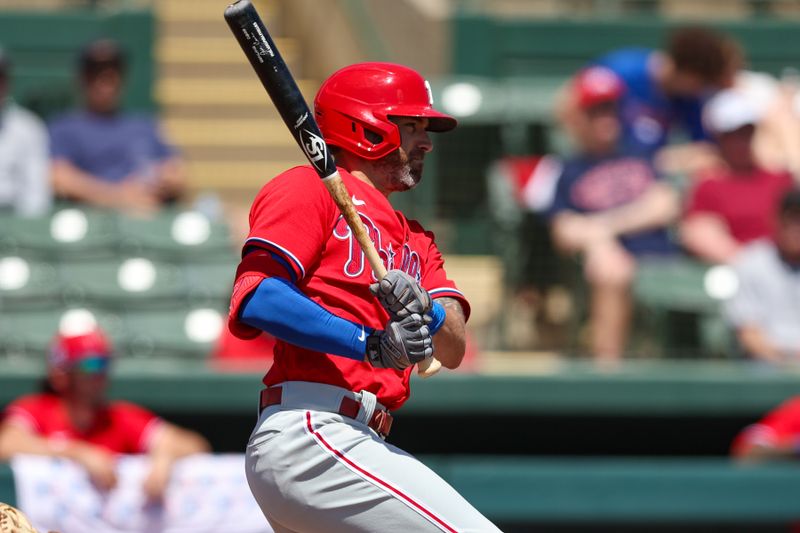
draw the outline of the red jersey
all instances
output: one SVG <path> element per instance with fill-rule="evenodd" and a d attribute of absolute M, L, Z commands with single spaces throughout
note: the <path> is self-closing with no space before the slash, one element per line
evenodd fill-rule
<path fill-rule="evenodd" d="M 746 175 L 734 175 L 727 171 L 717 175 L 713 175 L 698 184 L 690 194 L 686 214 L 686 218 L 699 213 L 713 214 L 719 216 L 726 224 L 732 236 L 741 244 L 762 238 L 770 238 L 774 236 L 776 215 L 781 198 L 793 185 L 792 177 L 787 173 L 774 173 L 764 170 L 758 169 Z"/>
<path fill-rule="evenodd" d="M 733 455 L 738 456 L 743 454 L 751 447 L 756 445 L 775 446 L 791 445 L 800 447 L 800 395 L 786 401 L 768 414 L 761 420 L 745 428 L 734 440 L 731 451 Z"/>
<path fill-rule="evenodd" d="M 311 167 L 303 166 L 288 170 L 265 185 L 255 199 L 250 214 L 250 232 L 244 248 L 257 247 L 273 252 L 283 261 L 297 287 L 307 296 L 334 315 L 372 328 L 383 329 L 389 317 L 368 288 L 375 279 L 363 253 L 324 185 Z M 447 277 L 443 266 L 444 262 L 431 233 L 393 209 L 387 198 L 371 185 L 360 180 L 341 168 L 339 172 L 368 231 L 387 269 L 401 269 L 418 280 L 434 299 L 446 296 L 459 299 L 467 316 L 470 308 L 463 295 Z M 390 409 L 397 409 L 409 397 L 409 378 L 412 370 L 376 369 L 367 362 L 309 350 L 278 340 L 274 352 L 274 363 L 264 379 L 266 386 L 288 381 L 306 381 L 330 384 L 354 391 L 367 390 L 377 395 L 379 402 Z M 273 275 L 287 276 L 273 259 L 252 255 L 244 257 L 238 271 L 231 306 L 229 327 L 239 337 L 253 336 L 257 331 L 238 321 L 237 317 L 242 300 L 265 277 Z"/>
<path fill-rule="evenodd" d="M 148 452 L 153 435 L 163 421 L 148 410 L 126 402 L 111 402 L 100 412 L 92 426 L 85 432 L 79 431 L 72 423 L 64 403 L 60 397 L 54 394 L 35 394 L 22 397 L 5 408 L 4 421 L 24 426 L 37 435 L 54 440 L 79 441 L 93 444 L 114 453 L 127 454 L 136 454 Z"/>

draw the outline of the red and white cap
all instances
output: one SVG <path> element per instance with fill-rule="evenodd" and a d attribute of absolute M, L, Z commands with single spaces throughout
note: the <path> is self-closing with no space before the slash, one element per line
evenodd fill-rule
<path fill-rule="evenodd" d="M 580 108 L 586 109 L 602 103 L 615 102 L 625 93 L 625 85 L 621 78 L 608 68 L 601 66 L 591 66 L 580 71 L 574 78 L 572 90 L 577 103 Z"/>
<path fill-rule="evenodd" d="M 94 328 L 88 331 L 79 333 L 68 333 L 60 332 L 56 335 L 51 343 L 48 364 L 52 367 L 64 369 L 72 368 L 77 364 L 89 360 L 109 360 L 112 352 L 111 344 L 105 334 L 98 328 Z"/>

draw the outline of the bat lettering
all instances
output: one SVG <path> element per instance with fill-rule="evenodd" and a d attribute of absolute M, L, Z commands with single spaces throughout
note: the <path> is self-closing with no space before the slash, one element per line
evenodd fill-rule
<path fill-rule="evenodd" d="M 301 146 L 310 162 L 320 171 L 324 171 L 327 157 L 327 146 L 324 140 L 307 129 L 303 129 L 301 132 Z"/>
<path fill-rule="evenodd" d="M 253 26 L 260 38 L 262 46 L 263 46 L 270 57 L 274 57 L 274 53 L 272 49 L 269 45 L 264 35 L 256 22 L 253 22 Z"/>
<path fill-rule="evenodd" d="M 308 113 L 306 112 L 297 120 L 294 126 L 295 129 L 299 128 L 305 121 L 308 117 Z"/>

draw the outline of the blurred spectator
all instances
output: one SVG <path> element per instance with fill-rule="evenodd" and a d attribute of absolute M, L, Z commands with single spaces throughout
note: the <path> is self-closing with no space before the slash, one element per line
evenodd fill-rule
<path fill-rule="evenodd" d="M 800 176 L 800 79 L 797 72 L 788 67 L 779 81 L 770 75 L 758 72 L 742 71 L 737 74 L 735 88 L 746 96 L 755 105 L 759 115 L 759 121 L 756 126 L 753 149 L 755 158 L 761 167 L 774 172 L 787 170 L 796 176 Z"/>
<path fill-rule="evenodd" d="M 107 402 L 106 393 L 111 355 L 111 348 L 104 334 L 95 328 L 78 334 L 60 334 L 54 339 L 48 359 L 48 376 L 41 393 L 21 397 L 6 408 L 0 430 L 0 460 L 7 460 L 15 454 L 33 454 L 66 457 L 85 467 L 93 482 L 101 489 L 110 489 L 116 484 L 115 455 L 148 453 L 152 461 L 151 471 L 144 483 L 144 492 L 153 500 L 160 499 L 168 483 L 173 464 L 177 459 L 191 454 L 208 452 L 210 448 L 205 439 L 199 435 L 166 422 L 147 410 L 126 402 Z"/>
<path fill-rule="evenodd" d="M 737 255 L 733 265 L 739 281 L 738 291 L 725 305 L 726 316 L 736 330 L 738 339 L 745 352 L 757 359 L 775 363 L 800 363 L 800 308 L 797 301 L 800 296 L 800 190 L 791 190 L 782 200 L 777 217 L 777 229 L 774 239 L 758 240 L 748 245 Z"/>
<path fill-rule="evenodd" d="M 38 117 L 13 102 L 9 95 L 11 61 L 5 51 L 0 48 L 0 209 L 9 209 L 21 216 L 35 216 L 42 215 L 48 211 L 52 202 L 52 195 L 50 187 L 48 152 L 48 140 L 45 126 Z"/>
<path fill-rule="evenodd" d="M 181 195 L 185 186 L 183 167 L 173 148 L 165 142 L 151 118 L 127 113 L 120 110 L 121 97 L 126 66 L 125 55 L 114 41 L 100 40 L 90 44 L 81 52 L 79 60 L 79 73 L 84 109 L 72 111 L 53 120 L 50 125 L 54 188 L 58 195 L 95 205 L 142 211 L 155 211 L 162 203 L 172 201 Z"/>
<path fill-rule="evenodd" d="M 800 396 L 795 396 L 786 401 L 766 415 L 756 423 L 748 426 L 737 435 L 732 445 L 731 450 L 732 455 L 739 459 L 748 460 L 790 459 L 797 458 L 800 453 Z"/>
<path fill-rule="evenodd" d="M 626 145 L 617 109 L 626 89 L 620 80 L 609 68 L 594 66 L 579 73 L 570 85 L 573 102 L 572 131 L 580 150 L 574 157 L 565 161 L 557 184 L 551 209 L 553 238 L 557 247 L 565 252 L 579 253 L 583 256 L 585 277 L 591 288 L 590 318 L 591 350 L 596 357 L 606 360 L 616 360 L 623 354 L 627 336 L 632 306 L 630 291 L 638 260 L 644 256 L 669 254 L 675 250 L 665 228 L 678 214 L 677 196 L 670 187 L 660 182 L 650 162 L 640 148 Z"/>
<path fill-rule="evenodd" d="M 614 51 L 598 59 L 595 64 L 606 66 L 622 78 L 627 89 L 620 105 L 620 114 L 626 139 L 644 146 L 654 156 L 657 168 L 663 172 L 680 173 L 706 167 L 714 161 L 714 152 L 708 144 L 701 117 L 703 103 L 714 91 L 731 86 L 742 61 L 741 52 L 734 41 L 709 29 L 694 27 L 677 29 L 671 36 L 664 51 L 641 48 L 628 48 Z M 679 125 L 684 135 L 691 143 L 665 148 L 674 125 Z"/>
<path fill-rule="evenodd" d="M 704 112 L 704 122 L 715 138 L 724 164 L 702 174 L 703 178 L 690 193 L 685 216 L 680 228 L 681 239 L 687 250 L 703 260 L 713 263 L 726 263 L 732 260 L 743 245 L 756 239 L 773 237 L 774 233 L 776 208 L 782 196 L 793 184 L 791 176 L 788 172 L 771 172 L 758 167 L 752 150 L 755 125 L 759 118 L 756 108 L 751 101 L 736 90 L 726 90 L 721 92 L 708 103 Z"/>

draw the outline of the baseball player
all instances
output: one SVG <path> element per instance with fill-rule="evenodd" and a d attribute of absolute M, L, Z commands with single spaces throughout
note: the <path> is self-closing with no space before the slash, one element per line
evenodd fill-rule
<path fill-rule="evenodd" d="M 151 466 L 142 488 L 149 499 L 156 501 L 164 496 L 175 461 L 190 454 L 210 452 L 210 446 L 201 435 L 167 422 L 144 408 L 127 402 L 106 400 L 113 346 L 97 326 L 81 332 L 59 332 L 53 339 L 47 361 L 47 376 L 42 393 L 26 395 L 15 400 L 4 410 L 0 427 L 0 461 L 5 461 L 18 454 L 32 454 L 69 458 L 84 467 L 97 488 L 107 491 L 116 485 L 116 455 L 147 453 L 151 459 Z"/>
<path fill-rule="evenodd" d="M 252 492 L 276 532 L 427 531 L 499 531 L 443 480 L 409 454 L 385 442 L 393 421 L 390 413 L 409 399 L 409 380 L 414 364 L 435 354 L 445 367 L 457 368 L 465 350 L 464 326 L 470 306 L 446 274 L 433 234 L 391 207 L 388 195 L 411 189 L 421 180 L 424 157 L 433 147 L 428 133 L 453 130 L 457 120 L 433 109 L 429 84 L 413 69 L 390 63 L 363 63 L 340 69 L 323 83 L 315 99 L 315 116 L 361 218 L 389 272 L 378 284 L 359 246 L 312 167 L 294 167 L 271 180 L 257 195 L 250 212 L 250 229 L 233 289 L 229 326 L 235 335 L 245 338 L 265 331 L 277 338 L 273 365 L 265 377 L 260 399 L 260 416 L 246 448 L 246 471 Z"/>

